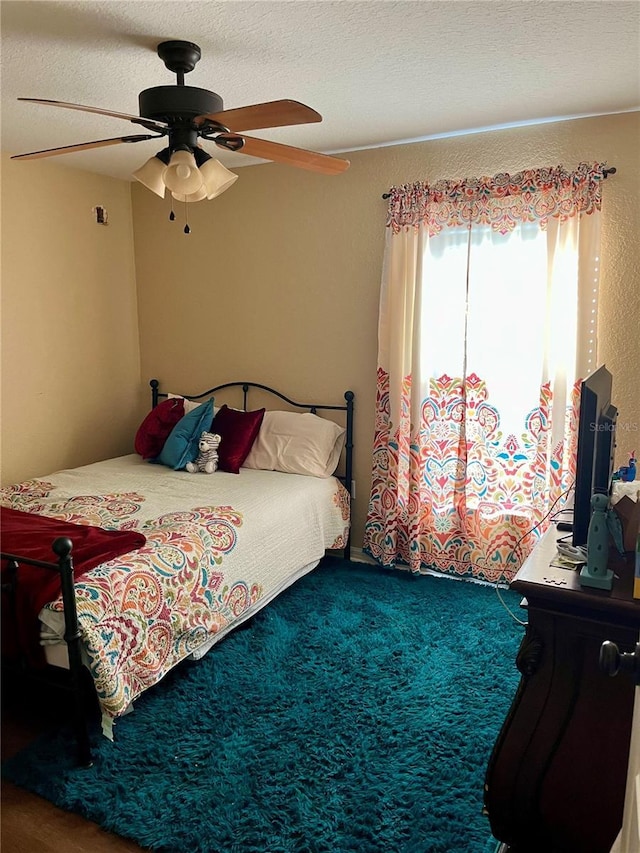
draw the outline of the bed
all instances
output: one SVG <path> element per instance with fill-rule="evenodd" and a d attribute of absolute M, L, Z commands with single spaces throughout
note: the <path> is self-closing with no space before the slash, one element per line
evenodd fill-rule
<path fill-rule="evenodd" d="M 32 666 L 66 671 L 74 692 L 79 763 L 91 764 L 87 725 L 79 692 L 84 673 L 89 671 L 101 713 L 103 734 L 112 738 L 114 722 L 131 709 L 136 699 L 185 658 L 199 659 L 216 643 L 319 564 L 326 551 L 339 549 L 349 557 L 354 394 L 347 390 L 340 405 L 301 404 L 258 382 L 226 383 L 196 395 L 167 395 L 152 379 L 152 409 L 136 434 L 136 453 L 8 486 L 0 491 L 3 520 L 3 625 L 11 625 L 15 653 Z M 190 473 L 184 468 L 185 458 L 193 459 L 201 429 L 221 434 L 219 468 L 213 473 Z M 249 402 L 250 393 L 262 404 L 267 396 L 277 402 L 275 408 Z M 220 402 L 229 394 L 241 394 L 240 401 Z M 5 548 L 7 538 L 16 548 Z"/>

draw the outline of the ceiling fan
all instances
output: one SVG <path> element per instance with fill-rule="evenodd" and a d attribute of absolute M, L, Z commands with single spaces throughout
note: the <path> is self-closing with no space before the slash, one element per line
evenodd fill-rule
<path fill-rule="evenodd" d="M 321 114 L 301 103 L 286 99 L 224 110 L 222 98 L 215 92 L 184 85 L 184 75 L 192 70 L 201 57 L 200 47 L 192 42 L 172 40 L 157 45 L 157 54 L 171 72 L 176 74 L 176 85 L 152 87 L 139 93 L 139 116 L 60 101 L 26 98 L 17 100 L 120 118 L 142 127 L 152 133 L 121 136 L 15 155 L 11 159 L 21 160 L 36 159 L 125 143 L 129 144 L 168 136 L 168 145 L 133 175 L 159 195 L 164 196 L 165 186 L 171 190 L 173 197 L 185 201 L 195 201 L 216 196 L 238 178 L 206 153 L 199 144 L 200 139 L 211 141 L 220 148 L 329 175 L 341 173 L 349 167 L 350 161 L 249 136 L 244 131 L 317 122 L 322 120 Z M 224 178 L 220 170 L 232 176 L 221 189 L 216 192 Z"/>

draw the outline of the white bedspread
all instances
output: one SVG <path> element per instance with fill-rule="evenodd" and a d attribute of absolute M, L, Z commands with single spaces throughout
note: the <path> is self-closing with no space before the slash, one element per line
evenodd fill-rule
<path fill-rule="evenodd" d="M 124 712 L 131 701 L 187 655 L 198 655 L 316 564 L 327 549 L 344 547 L 348 533 L 349 503 L 347 492 L 335 477 L 325 479 L 244 468 L 236 475 L 218 471 L 210 475 L 174 471 L 132 455 L 69 470 L 0 490 L 3 505 L 68 521 L 114 529 L 135 529 L 147 536 L 146 546 L 88 571 L 76 583 L 78 615 L 84 648 L 104 715 L 113 718 Z M 41 620 L 59 634 L 62 604 L 60 599 L 42 610 Z"/>

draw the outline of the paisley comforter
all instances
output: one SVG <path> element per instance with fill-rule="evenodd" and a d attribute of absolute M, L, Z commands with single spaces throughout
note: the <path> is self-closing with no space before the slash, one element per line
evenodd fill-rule
<path fill-rule="evenodd" d="M 344 547 L 349 529 L 349 500 L 347 492 L 335 477 L 325 479 L 243 468 L 238 475 L 218 471 L 210 475 L 173 471 L 131 455 L 69 470 L 0 489 L 1 505 L 79 524 L 142 532 L 146 540 L 143 547 L 91 569 L 76 584 L 78 617 L 86 662 L 94 680 L 106 728 L 146 689 L 160 680 L 174 665 L 189 655 L 199 656 L 229 630 L 251 615 L 317 563 L 327 549 Z M 44 642 L 59 642 L 63 631 L 62 600 L 49 602 L 40 613 Z"/>

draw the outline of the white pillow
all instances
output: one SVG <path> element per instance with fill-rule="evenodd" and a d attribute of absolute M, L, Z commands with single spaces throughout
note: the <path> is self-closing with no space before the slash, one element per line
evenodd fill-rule
<path fill-rule="evenodd" d="M 249 454 L 243 463 L 243 467 L 294 473 L 326 478 L 335 472 L 344 443 L 345 429 L 333 422 L 311 413 L 299 413 L 280 411 L 266 411 L 258 435 Z"/>
<path fill-rule="evenodd" d="M 184 413 L 185 415 L 192 411 L 200 405 L 204 401 L 197 401 L 191 400 L 180 395 L 176 395 L 168 392 L 167 397 L 170 398 L 182 399 L 184 406 Z M 215 409 L 214 412 L 215 415 Z"/>

